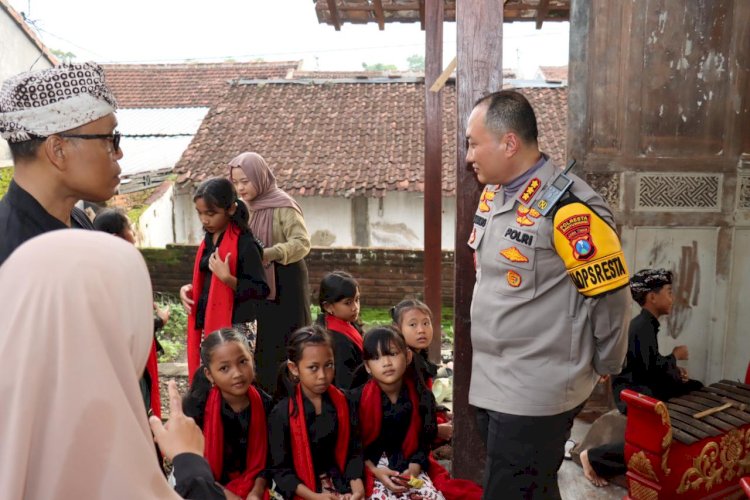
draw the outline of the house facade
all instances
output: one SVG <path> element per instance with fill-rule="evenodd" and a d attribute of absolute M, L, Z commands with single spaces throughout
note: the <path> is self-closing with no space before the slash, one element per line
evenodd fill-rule
<path fill-rule="evenodd" d="M 6 0 L 0 0 L 0 49 L 0 83 L 21 72 L 36 69 L 42 69 L 52 67 L 58 63 L 57 59 L 41 41 L 26 23 L 21 14 L 14 10 Z M 12 161 L 6 140 L 0 138 L 0 167 L 11 166 Z"/>

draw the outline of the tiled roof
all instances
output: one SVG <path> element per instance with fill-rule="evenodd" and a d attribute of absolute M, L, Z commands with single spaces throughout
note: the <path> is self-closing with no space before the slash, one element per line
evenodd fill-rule
<path fill-rule="evenodd" d="M 0 10 L 4 10 L 11 18 L 24 32 L 31 42 L 35 44 L 39 50 L 43 53 L 45 57 L 52 65 L 58 65 L 58 60 L 30 28 L 19 13 L 11 7 L 9 3 L 5 0 L 0 0 Z"/>
<path fill-rule="evenodd" d="M 300 65 L 300 61 L 281 61 L 277 62 L 216 63 L 174 64 L 116 64 L 104 65 L 106 80 L 122 108 L 164 108 L 213 106 L 223 95 L 229 80 L 247 79 L 283 78 Z"/>
<path fill-rule="evenodd" d="M 195 137 L 175 168 L 179 182 L 198 182 L 209 176 L 225 174 L 227 162 L 242 151 L 256 151 L 265 157 L 276 174 L 279 186 L 296 196 L 383 196 L 386 191 L 423 191 L 424 135 L 424 84 L 417 79 L 381 83 L 335 83 L 313 84 L 300 81 L 276 82 L 230 86 L 222 100 L 208 114 Z M 523 88 L 522 92 L 529 98 L 537 113 L 540 131 L 540 147 L 561 165 L 565 158 L 567 88 Z M 455 195 L 456 141 L 456 87 L 450 83 L 444 87 L 443 140 L 443 192 L 445 196 Z"/>
<path fill-rule="evenodd" d="M 541 73 L 544 80 L 550 82 L 568 82 L 568 66 L 566 65 L 564 66 L 540 66 L 539 69 Z"/>

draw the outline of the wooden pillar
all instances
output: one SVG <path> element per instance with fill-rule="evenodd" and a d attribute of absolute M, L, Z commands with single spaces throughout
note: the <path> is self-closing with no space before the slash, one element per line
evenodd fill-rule
<path fill-rule="evenodd" d="M 470 307 L 475 276 L 472 252 L 467 243 L 473 223 L 472 219 L 477 205 L 481 189 L 475 175 L 465 162 L 466 150 L 465 131 L 468 117 L 476 100 L 485 94 L 502 88 L 502 50 L 503 0 L 463 0 L 456 3 L 457 41 L 457 136 L 456 195 L 457 209 L 456 221 L 454 318 L 455 323 L 454 366 L 454 400 L 453 473 L 455 477 L 472 479 L 481 483 L 485 455 L 483 443 L 476 430 L 475 413 L 468 403 L 468 395 L 471 373 L 472 351 L 470 335 Z"/>
<path fill-rule="evenodd" d="M 429 349 L 430 358 L 435 362 L 440 361 L 441 331 L 441 278 L 442 256 L 441 248 L 442 190 L 442 90 L 433 93 L 429 88 L 442 72 L 444 1 L 431 0 L 426 3 L 425 20 L 426 46 L 425 69 L 425 137 L 424 207 L 424 298 L 434 317 L 434 337 Z"/>

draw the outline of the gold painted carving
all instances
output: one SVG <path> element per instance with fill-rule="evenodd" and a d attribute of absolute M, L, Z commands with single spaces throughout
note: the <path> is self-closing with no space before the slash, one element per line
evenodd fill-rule
<path fill-rule="evenodd" d="M 733 479 L 736 475 L 735 466 L 743 455 L 744 448 L 743 437 L 743 431 L 735 429 L 726 434 L 721 440 L 720 449 L 720 459 L 725 471 L 724 480 L 729 481 Z"/>
<path fill-rule="evenodd" d="M 668 429 L 662 440 L 662 448 L 663 452 L 662 456 L 661 465 L 663 471 L 666 477 L 671 473 L 671 469 L 668 468 L 668 459 L 669 451 L 672 441 L 673 436 L 670 418 L 666 405 L 660 401 L 655 406 L 655 412 L 661 416 L 662 424 Z"/>
<path fill-rule="evenodd" d="M 636 481 L 629 479 L 629 487 L 630 497 L 636 500 L 658 500 L 658 492 L 655 490 Z"/>
<path fill-rule="evenodd" d="M 658 481 L 656 474 L 650 461 L 642 450 L 632 455 L 628 463 L 628 469 L 638 473 L 642 476 L 655 481 Z"/>

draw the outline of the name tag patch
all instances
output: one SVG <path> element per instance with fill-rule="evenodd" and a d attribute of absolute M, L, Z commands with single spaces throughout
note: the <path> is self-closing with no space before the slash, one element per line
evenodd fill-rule
<path fill-rule="evenodd" d="M 478 226 L 483 227 L 487 224 L 487 219 L 477 214 L 475 214 L 473 221 L 474 224 Z"/>
<path fill-rule="evenodd" d="M 504 236 L 505 239 L 519 244 L 529 248 L 533 248 L 534 239 L 536 234 L 512 227 L 508 227 L 505 231 Z"/>

